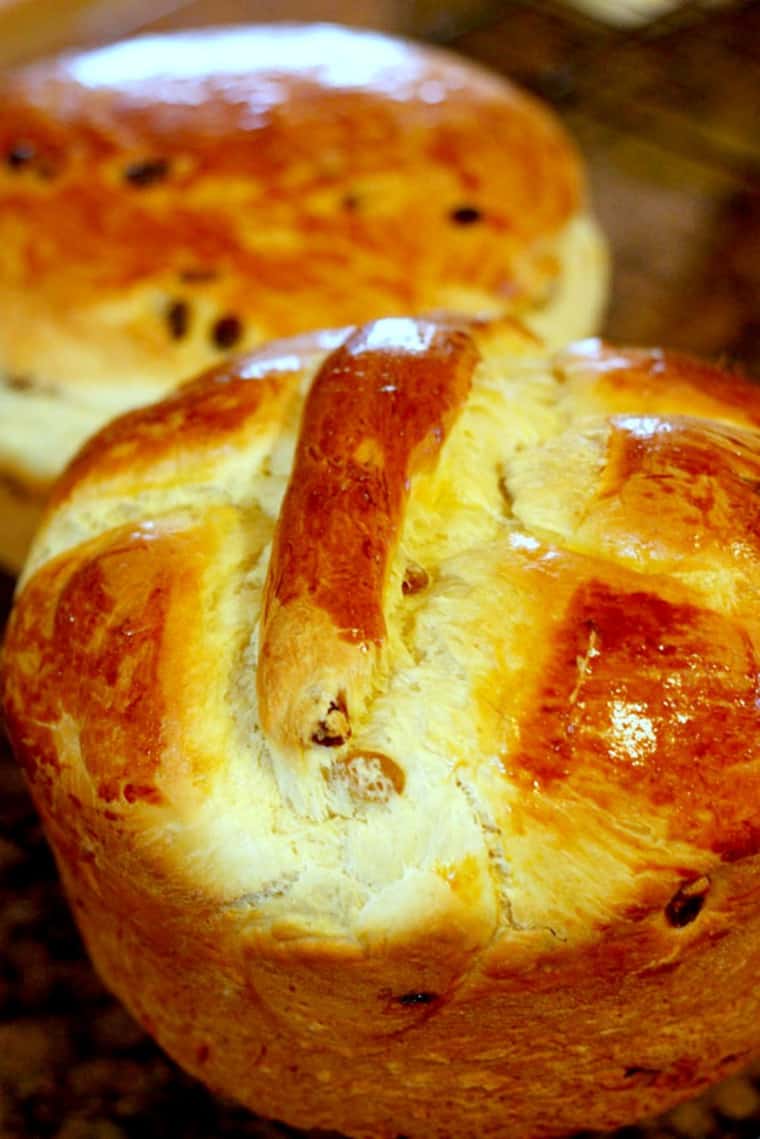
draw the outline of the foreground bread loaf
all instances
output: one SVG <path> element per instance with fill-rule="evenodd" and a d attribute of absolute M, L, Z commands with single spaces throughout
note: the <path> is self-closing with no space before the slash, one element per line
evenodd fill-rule
<path fill-rule="evenodd" d="M 149 37 L 20 70 L 0 84 L 0 561 L 20 567 L 49 483 L 82 441 L 112 415 L 148 401 L 231 352 L 270 338 L 388 315 L 444 309 L 490 315 L 516 311 L 556 344 L 594 331 L 606 290 L 605 249 L 588 211 L 579 157 L 552 114 L 503 80 L 447 53 L 373 34 L 325 26 L 278 25 Z"/>
<path fill-rule="evenodd" d="M 740 1064 L 760 1045 L 760 807 L 757 584 L 760 391 L 745 380 L 686 359 L 583 342 L 553 357 L 506 321 L 477 328 L 395 319 L 273 345 L 109 426 L 85 447 L 59 482 L 18 593 L 4 651 L 3 700 L 13 746 L 25 767 L 85 940 L 104 978 L 173 1057 L 212 1086 L 273 1117 L 359 1136 L 545 1136 L 618 1124 L 666 1106 Z"/>

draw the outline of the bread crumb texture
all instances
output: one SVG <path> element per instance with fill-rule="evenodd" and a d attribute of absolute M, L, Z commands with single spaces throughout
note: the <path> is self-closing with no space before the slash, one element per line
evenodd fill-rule
<path fill-rule="evenodd" d="M 186 1067 L 266 1113 L 360 1135 L 552 1135 L 583 1126 L 608 1127 L 688 1095 L 757 1049 L 760 810 L 757 580 L 760 392 L 748 381 L 685 358 L 585 341 L 552 356 L 513 321 L 450 323 L 395 319 L 273 345 L 210 372 L 154 405 L 119 418 L 88 443 L 59 482 L 20 586 L 4 653 L 3 696 L 12 741 L 26 769 L 88 944 L 108 981 Z M 217 1061 L 199 1063 L 196 1050 L 207 1037 Z"/>

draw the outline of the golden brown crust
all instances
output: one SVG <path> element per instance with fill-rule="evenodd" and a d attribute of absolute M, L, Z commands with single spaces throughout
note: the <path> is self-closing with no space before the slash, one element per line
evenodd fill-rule
<path fill-rule="evenodd" d="M 63 57 L 0 77 L 0 473 L 21 466 L 24 483 L 40 485 L 37 510 L 51 482 L 85 439 L 115 415 L 159 397 L 169 387 L 273 337 L 396 315 L 444 311 L 521 315 L 551 344 L 595 331 L 607 288 L 604 241 L 587 209 L 582 170 L 575 149 L 550 112 L 500 78 L 444 52 L 372 33 L 327 26 L 285 24 L 156 36 Z M 19 569 L 21 559 L 0 534 L 0 561 Z"/>
<path fill-rule="evenodd" d="M 446 305 L 446 290 L 480 291 L 501 309 L 532 305 L 561 270 L 549 243 L 583 207 L 582 177 L 575 151 L 549 113 L 507 83 L 447 54 L 363 32 L 285 25 L 187 33 L 136 41 L 21 70 L 4 80 L 0 149 L 0 228 L 3 362 L 10 373 L 40 375 L 34 356 L 42 347 L 17 345 L 19 329 L 36 322 L 85 335 L 109 353 L 129 334 L 135 362 L 165 379 L 184 377 L 232 347 L 302 330 Z M 148 286 L 142 311 L 105 314 L 104 303 Z M 98 376 L 66 374 L 66 383 L 79 387 L 100 381 Z M 41 378 L 56 382 L 67 361 Z"/>
<path fill-rule="evenodd" d="M 653 809 L 668 816 L 667 836 L 734 858 L 756 853 L 760 844 L 756 806 L 760 776 L 752 764 L 760 725 L 757 648 L 743 624 L 674 596 L 668 584 L 656 579 L 647 590 L 637 581 L 611 583 L 591 577 L 574 586 L 560 625 L 552 630 L 550 648 L 541 662 L 541 684 L 532 697 L 532 713 L 522 727 L 528 746 L 508 758 L 507 773 L 524 787 L 549 793 L 560 784 L 565 795 L 577 794 L 613 812 L 619 799 L 626 800 L 626 815 Z"/>
<path fill-rule="evenodd" d="M 261 645 L 257 679 L 261 724 L 275 745 L 293 752 L 313 742 L 333 748 L 349 740 L 354 709 L 363 707 L 386 635 L 384 604 L 388 575 L 413 477 L 435 462 L 452 423 L 464 404 L 478 357 L 473 340 L 463 331 L 407 319 L 371 323 L 353 333 L 330 355 L 315 378 L 304 406 L 299 439 L 287 492 L 281 508 L 269 564 L 261 624 Z"/>
<path fill-rule="evenodd" d="M 658 349 L 623 348 L 605 344 L 595 338 L 571 345 L 557 356 L 555 366 L 557 377 L 568 389 L 569 396 L 579 409 L 584 406 L 607 414 L 624 413 L 689 415 L 749 427 L 760 426 L 760 385 L 737 370 L 668 350 Z"/>
<path fill-rule="evenodd" d="M 239 433 L 241 424 L 250 424 L 252 433 L 259 431 L 264 423 L 279 420 L 283 413 L 283 403 L 290 395 L 302 372 L 301 362 L 291 356 L 266 362 L 259 379 L 255 365 L 247 371 L 239 363 L 219 365 L 198 379 L 181 386 L 159 403 L 126 414 L 114 420 L 83 445 L 56 484 L 51 496 L 50 511 L 62 504 L 74 489 L 79 490 L 95 472 L 98 480 L 132 478 L 136 483 L 149 472 L 155 480 L 164 467 L 168 479 L 176 479 L 177 438 L 181 438 L 183 446 L 196 466 L 199 454 L 205 454 L 207 463 L 212 462 L 216 452 L 227 444 L 230 435 Z M 245 436 L 239 440 L 241 447 L 251 440 Z M 318 342 L 313 355 L 318 356 Z"/>
<path fill-rule="evenodd" d="M 538 305 L 562 269 L 551 243 L 582 210 L 582 174 L 572 146 L 548 112 L 510 85 L 446 54 L 368 33 L 286 25 L 188 33 L 127 43 L 25 69 L 5 80 L 0 141 L 1 352 L 6 371 L 76 388 L 125 381 L 107 377 L 126 367 L 165 383 L 192 374 L 223 351 L 301 330 L 447 306 L 454 295 L 479 293 L 482 305 L 504 310 Z M 64 342 L 83 335 L 104 354 L 103 367 L 81 353 L 69 368 Z M 34 325 L 48 327 L 60 358 L 47 360 L 38 337 L 22 335 Z"/>
<path fill-rule="evenodd" d="M 38 538 L 11 620 L 3 663 L 3 702 L 14 747 L 27 772 L 86 940 L 106 980 L 187 1069 L 265 1114 L 363 1137 L 549 1137 L 583 1127 L 605 1128 L 664 1107 L 738 1065 L 760 1046 L 760 851 L 758 537 L 754 500 L 760 480 L 757 390 L 748 382 L 688 360 L 585 343 L 551 359 L 510 327 L 437 328 L 396 320 L 265 350 L 105 429 L 69 471 Z M 294 685 L 304 683 L 303 658 L 335 657 L 344 603 L 366 601 L 384 652 L 347 739 L 305 747 L 306 764 L 285 763 L 263 732 L 254 689 L 268 633 L 262 627 L 268 571 L 272 595 L 298 609 L 305 633 L 286 661 Z M 322 574 L 299 569 L 305 551 L 304 504 L 342 483 L 343 468 L 303 460 L 317 441 L 324 456 L 384 459 L 391 507 L 371 513 L 388 565 L 354 582 L 338 557 L 327 569 L 349 575 L 344 594 L 316 605 Z M 406 437 L 367 395 L 392 368 Z M 434 464 L 406 487 L 418 445 L 438 424 Z M 403 350 L 411 330 L 430 332 L 414 376 Z M 441 387 L 437 406 L 420 378 L 430 369 Z M 342 402 L 347 373 L 359 386 Z"/>

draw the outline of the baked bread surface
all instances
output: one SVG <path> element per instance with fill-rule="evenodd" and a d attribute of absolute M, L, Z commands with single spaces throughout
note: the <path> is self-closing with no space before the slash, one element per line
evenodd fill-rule
<path fill-rule="evenodd" d="M 35 503 L 81 442 L 112 415 L 146 402 L 227 355 L 276 337 L 398 314 L 446 310 L 490 315 L 517 312 L 555 344 L 595 331 L 607 286 L 603 240 L 589 214 L 579 157 L 552 113 L 502 79 L 445 52 L 366 32 L 316 25 L 277 25 L 201 31 L 147 37 L 21 69 L 0 81 L 0 473 Z M 13 525 L 0 515 L 0 552 L 13 541 Z"/>
<path fill-rule="evenodd" d="M 749 381 L 686 358 L 583 341 L 554 356 L 509 321 L 479 325 L 392 319 L 276 344 L 212 371 L 155 405 L 118 419 L 83 448 L 58 485 L 21 583 L 4 650 L 3 698 L 11 739 L 27 773 L 86 942 L 102 975 L 172 1056 L 208 1083 L 267 1115 L 359 1136 L 547 1136 L 620 1124 L 664 1107 L 742 1063 L 758 1046 L 760 937 L 757 609 L 760 392 Z"/>

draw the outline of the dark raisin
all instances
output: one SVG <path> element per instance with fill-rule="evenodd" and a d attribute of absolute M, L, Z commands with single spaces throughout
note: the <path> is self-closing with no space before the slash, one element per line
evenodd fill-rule
<path fill-rule="evenodd" d="M 710 888 L 710 882 L 707 877 L 703 876 L 689 882 L 684 883 L 670 900 L 665 909 L 665 916 L 668 923 L 675 928 L 681 928 L 693 922 L 699 915 L 703 907 Z"/>
<path fill-rule="evenodd" d="M 411 563 L 407 565 L 402 583 L 402 593 L 406 596 L 413 595 L 425 589 L 429 583 L 429 576 L 427 572 L 423 567 L 416 563 Z"/>
<path fill-rule="evenodd" d="M 381 752 L 361 749 L 337 760 L 333 768 L 333 774 L 347 783 L 350 793 L 357 798 L 377 802 L 387 802 L 392 793 L 403 794 L 406 777 L 402 768 L 390 757 Z"/>
<path fill-rule="evenodd" d="M 166 310 L 165 317 L 172 339 L 177 340 L 184 338 L 188 331 L 190 320 L 190 307 L 186 301 L 180 300 L 171 301 Z"/>
<path fill-rule="evenodd" d="M 7 388 L 14 391 L 25 392 L 33 390 L 36 386 L 34 382 L 29 376 L 21 374 L 12 374 L 5 377 L 4 384 Z"/>
<path fill-rule="evenodd" d="M 624 1068 L 624 1078 L 631 1079 L 638 1077 L 646 1077 L 648 1083 L 660 1074 L 660 1070 L 656 1068 L 634 1065 Z"/>
<path fill-rule="evenodd" d="M 201 266 L 199 267 L 191 267 L 181 271 L 180 278 L 183 282 L 190 283 L 204 283 L 216 279 L 217 273 L 215 269 Z"/>
<path fill-rule="evenodd" d="M 149 187 L 165 179 L 169 172 L 169 161 L 163 158 L 154 158 L 132 163 L 124 169 L 124 179 L 132 185 L 141 188 Z"/>
<path fill-rule="evenodd" d="M 507 479 L 506 474 L 502 473 L 498 476 L 498 488 L 507 512 L 511 515 L 513 511 L 514 503 L 514 498 L 509 486 Z"/>
<path fill-rule="evenodd" d="M 22 500 L 32 498 L 32 493 L 28 487 L 17 477 L 7 472 L 0 472 L 0 488 L 9 493 L 13 497 Z"/>
<path fill-rule="evenodd" d="M 482 220 L 482 215 L 480 210 L 474 206 L 466 205 L 462 205 L 451 210 L 449 216 L 454 223 L 465 226 L 475 224 Z"/>
<path fill-rule="evenodd" d="M 436 994 L 431 992 L 425 991 L 416 992 L 412 991 L 404 994 L 397 998 L 399 1003 L 405 1006 L 426 1005 L 432 1003 L 438 999 Z"/>
<path fill-rule="evenodd" d="M 216 346 L 221 349 L 229 349 L 239 342 L 243 333 L 243 326 L 241 320 L 233 314 L 227 314 L 217 319 L 212 328 L 212 338 Z"/>
<path fill-rule="evenodd" d="M 312 742 L 320 746 L 329 747 L 341 747 L 346 741 L 346 737 L 339 733 L 333 733 L 326 724 L 322 720 L 317 726 L 311 738 Z"/>
<path fill-rule="evenodd" d="M 340 693 L 335 701 L 331 701 L 323 719 L 319 721 L 311 737 L 313 743 L 326 747 L 338 747 L 343 745 L 351 735 L 351 731 L 345 699 Z"/>
<path fill-rule="evenodd" d="M 11 169 L 15 170 L 23 168 L 27 166 L 37 158 L 37 151 L 33 144 L 23 141 L 13 145 L 6 155 L 5 161 L 7 166 Z"/>
<path fill-rule="evenodd" d="M 359 197 L 353 193 L 346 193 L 342 199 L 342 207 L 347 212 L 356 212 L 359 206 Z"/>

